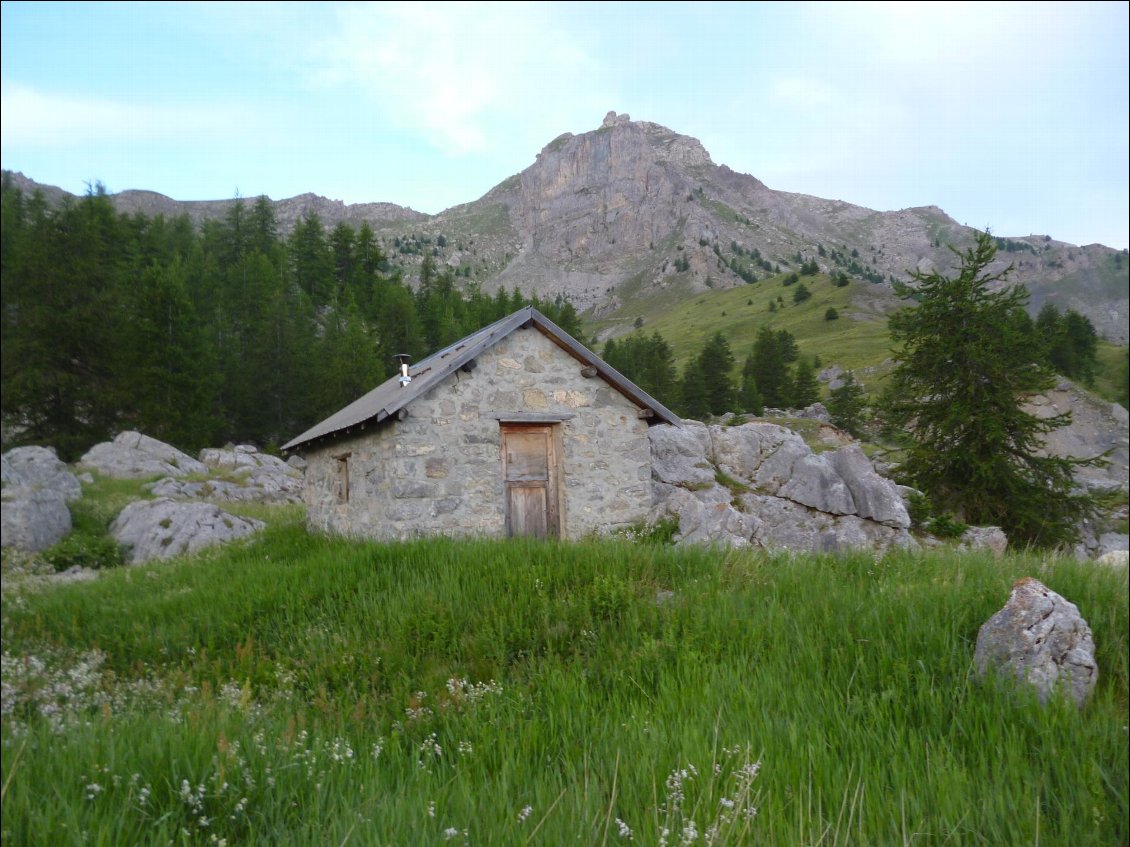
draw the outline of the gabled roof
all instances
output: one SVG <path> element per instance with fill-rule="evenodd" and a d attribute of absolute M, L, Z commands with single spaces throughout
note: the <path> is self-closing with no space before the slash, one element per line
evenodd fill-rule
<path fill-rule="evenodd" d="M 396 415 L 413 401 L 433 388 L 449 375 L 468 363 L 516 330 L 533 326 L 584 365 L 594 368 L 599 376 L 638 407 L 651 411 L 653 421 L 682 425 L 679 417 L 582 345 L 535 308 L 527 306 L 460 340 L 421 361 L 410 368 L 411 383 L 401 387 L 398 376 L 394 376 L 363 396 L 284 445 L 282 450 L 291 451 L 333 437 L 359 431 Z"/>

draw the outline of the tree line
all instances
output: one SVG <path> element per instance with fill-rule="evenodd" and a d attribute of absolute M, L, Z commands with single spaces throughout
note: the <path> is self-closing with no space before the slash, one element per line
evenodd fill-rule
<path fill-rule="evenodd" d="M 342 222 L 329 230 L 310 213 L 284 238 L 269 200 L 236 201 L 223 218 L 196 226 L 187 218 L 119 214 L 101 186 L 52 208 L 39 193 L 28 197 L 5 178 L 0 197 L 0 358 L 4 444 L 50 444 L 68 461 L 119 431 L 134 428 L 190 451 L 226 441 L 252 441 L 266 447 L 280 444 L 373 388 L 395 372 L 394 353 L 421 357 L 531 303 L 570 333 L 580 337 L 578 314 L 566 300 L 543 302 L 501 289 L 491 296 L 471 282 L 457 286 L 453 271 L 426 257 L 412 288 L 389 260 L 367 223 L 356 229 Z"/>

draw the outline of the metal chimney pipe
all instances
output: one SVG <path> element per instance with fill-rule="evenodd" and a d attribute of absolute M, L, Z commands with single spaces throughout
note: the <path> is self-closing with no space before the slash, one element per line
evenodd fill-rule
<path fill-rule="evenodd" d="M 393 357 L 398 361 L 400 374 L 399 377 L 399 383 L 400 387 L 404 387 L 412 381 L 412 377 L 409 374 L 410 355 L 405 353 L 398 353 Z"/>

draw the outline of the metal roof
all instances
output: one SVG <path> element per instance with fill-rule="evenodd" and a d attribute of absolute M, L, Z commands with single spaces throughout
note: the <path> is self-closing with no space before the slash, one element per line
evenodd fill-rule
<path fill-rule="evenodd" d="M 330 438 L 356 433 L 396 415 L 413 401 L 436 386 L 445 378 L 518 329 L 533 326 L 564 350 L 585 365 L 593 367 L 601 378 L 640 408 L 650 410 L 654 421 L 682 425 L 679 417 L 582 345 L 535 308 L 527 306 L 454 343 L 410 367 L 411 382 L 401 387 L 398 374 L 284 445 L 281 450 L 290 451 Z"/>

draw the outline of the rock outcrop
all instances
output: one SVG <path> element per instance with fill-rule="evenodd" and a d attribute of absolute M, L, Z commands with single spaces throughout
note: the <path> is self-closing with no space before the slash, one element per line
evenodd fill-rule
<path fill-rule="evenodd" d="M 1057 690 L 1061 690 L 1080 706 L 1088 699 L 1096 684 L 1098 673 L 1091 630 L 1075 605 L 1033 578 L 1017 580 L 1007 604 L 979 629 L 975 653 L 975 663 L 979 676 L 994 674 L 1014 678 L 1033 687 L 1041 702 L 1046 702 Z"/>
<path fill-rule="evenodd" d="M 176 499 L 202 499 L 232 502 L 301 503 L 303 499 L 303 480 L 301 472 L 277 457 L 259 452 L 253 445 L 239 445 L 228 448 L 205 448 L 199 455 L 199 460 L 212 471 L 222 471 L 227 478 L 195 481 L 166 477 L 145 487 L 156 496 Z"/>
<path fill-rule="evenodd" d="M 166 559 L 195 552 L 209 547 L 243 538 L 262 529 L 263 521 L 231 515 L 210 504 L 176 502 L 165 497 L 154 500 L 133 502 L 124 509 L 110 526 L 110 533 L 123 548 L 123 558 L 131 564 L 137 564 L 156 559 Z"/>
<path fill-rule="evenodd" d="M 814 453 L 799 435 L 784 427 L 759 421 L 735 426 L 710 426 L 686 420 L 682 429 L 663 425 L 650 428 L 653 465 L 653 522 L 677 516 L 680 542 L 830 552 L 861 547 L 879 549 L 916 545 L 909 533 L 910 521 L 899 487 L 878 475 L 857 444 L 822 453 Z"/>
<path fill-rule="evenodd" d="M 207 473 L 208 467 L 190 456 L 163 442 L 134 431 L 127 431 L 119 434 L 113 441 L 100 443 L 91 448 L 80 460 L 79 464 L 110 478 L 123 479 L 140 479 L 159 476 L 183 477 L 192 474 Z"/>

